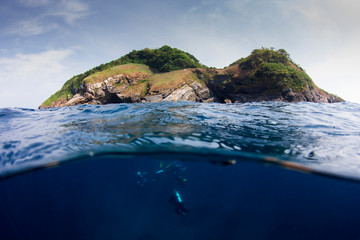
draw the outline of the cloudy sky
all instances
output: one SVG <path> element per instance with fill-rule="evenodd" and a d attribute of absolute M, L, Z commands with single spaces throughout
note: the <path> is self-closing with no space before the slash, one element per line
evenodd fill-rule
<path fill-rule="evenodd" d="M 25 107 L 36 108 L 53 93 L 61 88 L 64 82 L 70 78 L 91 68 L 118 58 L 134 49 L 157 48 L 165 44 L 192 53 L 205 65 L 221 68 L 240 58 L 249 55 L 253 49 L 264 47 L 285 48 L 294 61 L 303 67 L 318 86 L 349 101 L 360 103 L 360 1 L 356 0 L 181 0 L 173 1 L 161 0 L 1 0 L 0 7 L 0 107 Z"/>

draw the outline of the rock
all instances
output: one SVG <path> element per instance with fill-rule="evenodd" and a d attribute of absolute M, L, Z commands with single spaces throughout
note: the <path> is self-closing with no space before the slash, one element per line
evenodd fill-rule
<path fill-rule="evenodd" d="M 185 85 L 178 89 L 176 90 L 166 97 L 163 101 L 188 101 L 197 102 L 200 100 L 193 88 L 187 85 Z"/>
<path fill-rule="evenodd" d="M 55 107 L 72 106 L 80 104 L 97 104 L 120 103 L 155 102 L 170 101 L 214 102 L 237 103 L 271 101 L 296 102 L 304 101 L 329 103 L 342 101 L 342 99 L 327 93 L 316 87 L 311 89 L 307 86 L 305 90 L 301 92 L 294 92 L 290 87 L 282 90 L 269 88 L 265 85 L 254 85 L 250 86 L 243 82 L 240 74 L 233 74 L 231 77 L 224 72 L 212 69 L 208 70 L 201 69 L 190 72 L 185 75 L 177 76 L 176 84 L 168 84 L 162 81 L 160 87 L 150 90 L 151 86 L 149 87 L 150 82 L 148 74 L 139 73 L 121 74 L 104 79 L 104 81 L 94 83 L 84 82 L 81 86 L 81 91 L 72 97 L 68 95 L 67 100 L 58 100 L 52 103 L 50 107 Z M 214 76 L 213 80 L 206 80 L 206 76 L 211 76 L 212 73 Z M 199 80 L 199 76 L 204 79 L 204 82 Z M 195 79 L 190 73 L 196 76 L 198 80 Z"/>
<path fill-rule="evenodd" d="M 82 104 L 86 102 L 86 101 L 85 97 L 84 97 L 79 94 L 74 95 L 69 101 L 68 101 L 63 105 L 68 106 L 72 106 Z"/>
<path fill-rule="evenodd" d="M 160 102 L 164 99 L 163 98 L 161 94 L 156 94 L 158 95 L 149 95 L 145 97 L 145 101 L 148 102 Z"/>
<path fill-rule="evenodd" d="M 123 94 L 120 93 L 115 95 L 118 97 L 118 102 L 121 103 L 134 103 L 141 102 L 142 99 L 141 99 L 139 95 L 133 94 L 135 95 L 131 95 Z"/>
<path fill-rule="evenodd" d="M 204 86 L 201 84 L 197 82 L 193 82 L 190 86 L 194 91 L 198 98 L 200 102 L 214 102 L 215 97 L 214 96 L 214 95 L 208 87 Z"/>
<path fill-rule="evenodd" d="M 94 96 L 91 94 L 87 92 L 84 94 L 84 97 L 86 101 L 90 101 L 94 100 Z"/>
<path fill-rule="evenodd" d="M 287 101 L 289 102 L 293 102 L 294 101 L 296 96 L 295 95 L 291 88 L 284 90 L 282 93 L 283 98 Z"/>

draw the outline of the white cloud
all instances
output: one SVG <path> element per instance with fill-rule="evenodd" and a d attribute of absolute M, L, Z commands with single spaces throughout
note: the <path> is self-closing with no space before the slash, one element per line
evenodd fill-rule
<path fill-rule="evenodd" d="M 20 20 L 9 27 L 6 32 L 11 35 L 27 36 L 31 36 L 40 35 L 54 30 L 61 29 L 61 25 L 66 24 L 70 25 L 74 25 L 76 21 L 84 18 L 91 14 L 88 4 L 87 4 L 80 0 L 63 0 L 59 1 L 41 0 L 21 0 L 21 4 L 29 7 L 33 7 L 46 6 L 46 7 L 42 14 L 37 15 L 31 18 L 24 19 Z"/>
<path fill-rule="evenodd" d="M 23 37 L 29 36 L 38 35 L 57 29 L 59 27 L 57 23 L 45 21 L 44 20 L 43 18 L 34 18 L 36 19 L 24 20 L 20 21 L 13 26 L 9 29 L 8 30 L 8 34 L 24 36 Z"/>
<path fill-rule="evenodd" d="M 71 50 L 51 50 L 35 54 L 16 54 L 15 56 L 7 58 L 0 58 L 0 107 L 29 107 L 36 108 L 53 93 L 58 90 L 67 78 L 69 78 L 66 73 L 66 59 L 74 52 Z"/>
<path fill-rule="evenodd" d="M 291 12 L 293 17 L 296 14 L 302 16 L 305 24 L 307 23 L 305 27 L 312 29 L 315 36 L 325 39 L 332 40 L 341 40 L 344 36 L 356 34 L 357 36 L 360 32 L 359 24 L 360 22 L 360 1 L 356 0 L 349 0 L 345 1 L 341 0 L 319 0 L 315 1 L 311 0 L 305 0 L 293 2 L 289 2 L 282 0 L 278 0 L 277 2 L 284 10 L 284 12 Z"/>
<path fill-rule="evenodd" d="M 12 58 L 0 58 L 0 65 L 3 70 L 11 71 L 19 77 L 23 77 L 35 72 L 41 69 L 41 72 L 46 74 L 47 73 L 59 72 L 59 71 L 63 70 L 63 66 L 60 62 L 71 54 L 71 50 L 51 50 L 36 54 L 17 54 Z"/>
<path fill-rule="evenodd" d="M 49 11 L 44 15 L 47 16 L 56 16 L 61 18 L 68 24 L 74 24 L 75 21 L 83 18 L 89 15 L 90 13 L 89 6 L 85 3 L 79 0 L 63 0 L 57 4 Z"/>

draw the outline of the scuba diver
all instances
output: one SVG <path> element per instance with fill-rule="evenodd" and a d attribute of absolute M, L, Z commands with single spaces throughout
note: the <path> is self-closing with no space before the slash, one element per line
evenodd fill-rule
<path fill-rule="evenodd" d="M 183 164 L 179 163 L 170 163 L 165 166 L 163 162 L 160 162 L 160 169 L 152 173 L 146 172 L 137 171 L 137 182 L 142 188 L 145 183 L 152 182 L 157 182 L 166 175 L 174 176 L 174 185 L 179 187 L 185 184 L 188 180 L 184 177 L 183 173 L 185 172 L 186 168 Z M 179 192 L 176 189 L 173 194 L 170 195 L 169 199 L 169 203 L 173 205 L 175 213 L 179 215 L 184 216 L 191 211 L 187 208 L 186 208 L 182 198 Z"/>
<path fill-rule="evenodd" d="M 191 211 L 187 208 L 186 208 L 184 203 L 178 191 L 174 191 L 176 192 L 170 196 L 169 201 L 174 207 L 174 210 L 176 214 L 183 216 L 190 212 Z"/>

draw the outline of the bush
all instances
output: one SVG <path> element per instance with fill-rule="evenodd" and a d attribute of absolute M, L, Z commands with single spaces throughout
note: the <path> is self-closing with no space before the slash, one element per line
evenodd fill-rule
<path fill-rule="evenodd" d="M 246 82 L 260 83 L 270 89 L 280 89 L 290 88 L 295 91 L 299 92 L 304 90 L 308 85 L 310 89 L 314 88 L 313 82 L 307 74 L 293 62 L 288 53 L 283 49 L 276 50 L 272 49 L 263 48 L 253 50 L 250 56 L 241 59 L 232 64 L 233 65 L 238 63 L 241 69 L 249 70 L 249 75 L 246 77 L 248 81 Z"/>
<path fill-rule="evenodd" d="M 170 47 L 166 45 L 160 48 L 152 50 L 147 48 L 139 51 L 135 50 L 128 54 L 108 64 L 112 65 L 112 66 L 129 63 L 133 63 L 144 64 L 156 69 L 162 72 L 169 72 L 175 70 L 179 70 L 187 68 L 192 68 L 205 67 L 204 65 L 200 64 L 198 60 L 192 55 L 188 53 L 175 48 Z"/>

